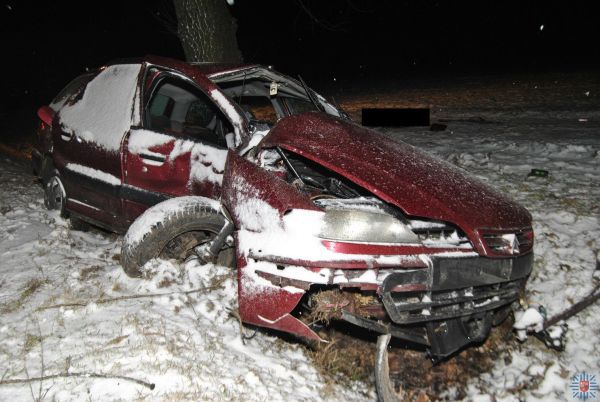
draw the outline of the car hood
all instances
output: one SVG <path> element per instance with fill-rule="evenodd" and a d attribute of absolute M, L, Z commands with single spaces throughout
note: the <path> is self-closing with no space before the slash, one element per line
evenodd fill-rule
<path fill-rule="evenodd" d="M 531 216 L 527 210 L 506 196 L 459 168 L 401 141 L 393 140 L 381 134 L 348 121 L 321 113 L 312 112 L 281 119 L 272 129 L 262 142 L 262 147 L 277 146 L 303 156 L 318 163 L 358 184 L 383 200 L 400 208 L 405 214 L 450 222 L 460 227 L 474 243 L 475 247 L 480 249 L 478 229 L 515 230 L 531 227 Z"/>

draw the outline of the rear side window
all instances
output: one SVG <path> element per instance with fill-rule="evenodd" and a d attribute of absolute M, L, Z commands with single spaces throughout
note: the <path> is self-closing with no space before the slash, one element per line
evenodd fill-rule
<path fill-rule="evenodd" d="M 59 92 L 59 93 L 52 101 L 49 106 L 51 108 L 56 112 L 60 110 L 69 100 L 76 98 L 78 94 L 80 94 L 90 80 L 93 78 L 94 74 L 89 73 L 79 76 L 73 80 Z"/>
<path fill-rule="evenodd" d="M 97 146 L 111 152 L 118 152 L 124 134 L 139 120 L 138 110 L 135 106 L 139 101 L 137 87 L 141 64 L 122 64 L 109 66 L 104 69 L 85 85 L 85 89 L 67 101 L 58 113 L 61 125 L 63 131 L 75 134 L 78 139 Z"/>

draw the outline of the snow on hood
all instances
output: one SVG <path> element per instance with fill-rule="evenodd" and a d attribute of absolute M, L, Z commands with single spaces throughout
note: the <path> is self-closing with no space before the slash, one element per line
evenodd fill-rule
<path fill-rule="evenodd" d="M 365 188 L 385 201 L 395 205 L 409 215 L 429 218 L 453 223 L 461 227 L 472 240 L 478 238 L 476 232 L 477 228 L 498 229 L 518 229 L 531 226 L 531 217 L 527 210 L 499 192 L 453 165 L 438 159 L 408 144 L 390 139 L 376 132 L 350 122 L 324 114 L 312 112 L 285 118 L 279 121 L 264 140 L 262 146 L 266 148 L 276 146 L 297 153 L 322 165 Z"/>

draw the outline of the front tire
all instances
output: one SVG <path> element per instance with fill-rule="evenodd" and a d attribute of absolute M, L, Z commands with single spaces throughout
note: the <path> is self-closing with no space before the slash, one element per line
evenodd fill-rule
<path fill-rule="evenodd" d="M 152 259 L 157 258 L 174 259 L 178 261 L 184 261 L 195 256 L 194 248 L 199 245 L 210 241 L 216 236 L 226 223 L 226 218 L 218 211 L 218 203 L 199 197 L 181 197 L 165 201 L 150 208 L 131 225 L 124 239 L 121 251 L 121 264 L 126 274 L 131 277 L 141 277 L 143 273 L 143 266 Z M 231 249 L 222 250 L 217 261 L 220 265 L 233 266 L 233 254 Z"/>

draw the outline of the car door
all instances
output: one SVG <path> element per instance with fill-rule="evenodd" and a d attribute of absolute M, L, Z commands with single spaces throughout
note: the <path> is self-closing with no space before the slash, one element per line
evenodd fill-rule
<path fill-rule="evenodd" d="M 121 229 L 122 204 L 119 195 L 122 182 L 120 148 L 124 136 L 132 125 L 139 121 L 139 115 L 135 106 L 138 93 L 138 80 L 141 64 L 123 64 L 109 66 L 103 69 L 93 78 L 77 96 L 68 100 L 58 113 L 58 122 L 53 129 L 53 162 L 63 181 L 67 197 L 66 206 L 70 211 L 111 229 Z"/>
<path fill-rule="evenodd" d="M 188 195 L 200 195 L 212 198 L 219 198 L 229 140 L 232 135 L 232 126 L 223 114 L 197 85 L 177 75 L 166 73 L 157 74 L 153 71 L 148 71 L 147 75 L 153 81 L 146 85 L 148 89 L 143 109 L 143 127 L 133 127 L 123 145 L 123 169 L 124 185 L 122 191 L 125 214 L 128 221 L 133 221 L 146 208 L 170 197 Z"/>

